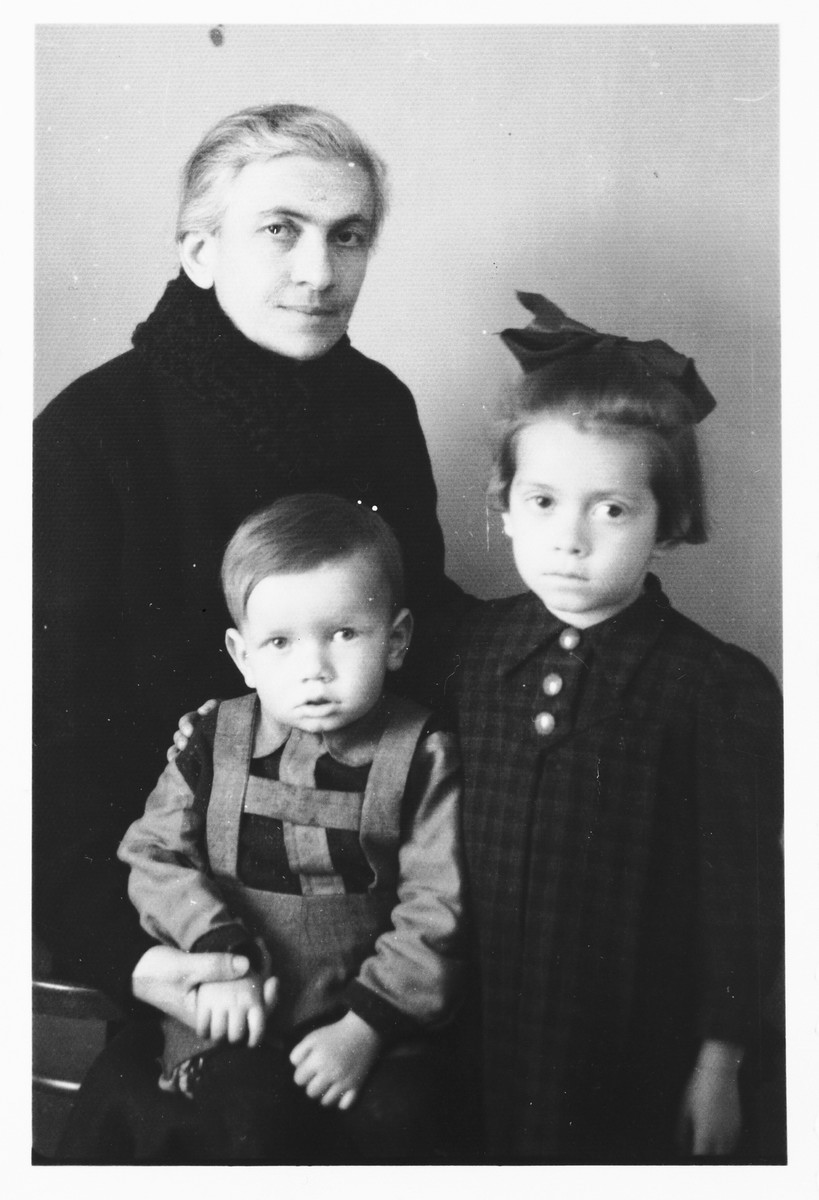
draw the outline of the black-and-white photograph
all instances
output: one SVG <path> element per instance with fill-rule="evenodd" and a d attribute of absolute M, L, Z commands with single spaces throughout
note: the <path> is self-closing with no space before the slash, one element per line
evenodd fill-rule
<path fill-rule="evenodd" d="M 780 247 L 780 29 L 774 24 L 38 24 L 35 40 L 33 655 L 33 1165 L 541 1167 L 632 1167 L 785 1168 L 789 1162 L 786 1090 Z"/>

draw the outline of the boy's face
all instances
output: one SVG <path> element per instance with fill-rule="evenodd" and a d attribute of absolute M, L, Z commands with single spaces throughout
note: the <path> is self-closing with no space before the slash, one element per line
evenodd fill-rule
<path fill-rule="evenodd" d="M 658 506 L 650 485 L 649 451 L 641 437 L 621 437 L 578 429 L 568 418 L 547 416 L 519 431 L 517 443 L 516 472 L 510 487 L 508 509 L 503 515 L 504 531 L 512 538 L 515 563 L 523 580 L 554 615 L 579 629 L 594 625 L 624 609 L 640 595 L 651 557 L 663 549 L 657 542 Z"/>
<path fill-rule="evenodd" d="M 339 159 L 321 160 L 302 155 L 288 155 L 244 167 L 229 187 L 225 213 L 218 233 L 189 233 L 181 245 L 182 264 L 199 287 L 214 287 L 220 306 L 239 331 L 260 347 L 297 360 L 310 360 L 326 353 L 345 333 L 367 270 L 374 202 L 370 181 L 362 166 Z"/>
<path fill-rule="evenodd" d="M 259 693 L 263 724 L 269 731 L 277 725 L 317 733 L 340 730 L 368 713 L 381 697 L 386 671 L 399 669 L 410 640 L 412 620 L 406 608 L 394 615 L 389 586 L 376 556 L 361 550 L 344 559 L 332 561 L 306 572 L 266 576 L 251 592 L 241 632 L 228 629 L 225 643 L 248 685 Z"/>

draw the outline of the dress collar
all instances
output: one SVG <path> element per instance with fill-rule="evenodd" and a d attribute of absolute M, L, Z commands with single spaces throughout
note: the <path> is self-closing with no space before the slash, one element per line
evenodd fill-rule
<path fill-rule="evenodd" d="M 581 647 L 592 651 L 599 666 L 614 682 L 626 680 L 661 632 L 671 606 L 656 575 L 648 573 L 642 594 L 628 608 L 600 623 L 579 632 L 578 653 L 582 653 Z M 572 627 L 549 612 L 538 597 L 530 592 L 519 598 L 515 621 L 498 655 L 497 674 L 507 674 L 515 671 L 535 654 L 546 650 L 557 641 L 563 631 Z"/>

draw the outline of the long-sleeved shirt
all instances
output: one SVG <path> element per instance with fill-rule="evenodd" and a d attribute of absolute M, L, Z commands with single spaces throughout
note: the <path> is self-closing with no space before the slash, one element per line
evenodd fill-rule
<path fill-rule="evenodd" d="M 226 702 L 204 720 L 186 750 L 165 769 L 140 818 L 127 832 L 118 854 L 130 867 L 129 893 L 149 934 L 184 949 L 238 949 L 252 936 L 264 938 L 280 988 L 270 1027 L 279 1033 L 349 1007 L 388 1038 L 435 1026 L 448 1018 L 459 995 L 463 966 L 462 856 L 460 846 L 460 764 L 453 735 L 442 729 L 428 711 L 400 697 L 385 698 L 374 712 L 351 728 L 322 736 L 293 730 L 270 756 L 251 759 L 257 699 L 252 695 Z"/>

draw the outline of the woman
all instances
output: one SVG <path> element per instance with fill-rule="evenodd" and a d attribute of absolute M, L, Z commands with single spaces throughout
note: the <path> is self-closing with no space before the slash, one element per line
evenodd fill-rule
<path fill-rule="evenodd" d="M 177 235 L 182 270 L 133 337 L 133 349 L 73 382 L 35 422 L 35 925 L 61 973 L 101 988 L 132 1011 L 137 999 L 182 1016 L 191 991 L 202 978 L 229 977 L 248 968 L 226 956 L 191 956 L 156 945 L 140 928 L 125 895 L 126 873 L 114 854 L 123 832 L 138 815 L 177 717 L 201 697 L 236 690 L 220 641 L 225 616 L 218 590 L 218 565 L 227 537 L 244 516 L 282 495 L 310 490 L 333 491 L 378 510 L 399 536 L 407 566 L 409 597 L 420 627 L 414 684 L 432 614 L 461 603 L 462 593 L 443 576 L 444 553 L 429 458 L 412 396 L 390 371 L 353 350 L 345 334 L 385 210 L 385 168 L 342 121 L 312 108 L 283 105 L 244 110 L 216 124 L 195 150 L 184 171 Z"/>

